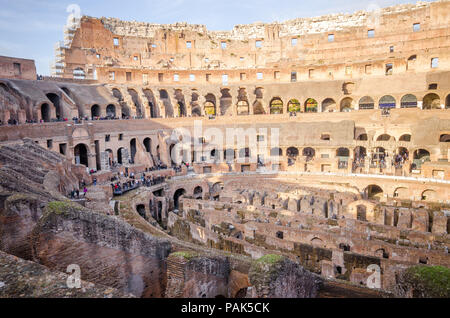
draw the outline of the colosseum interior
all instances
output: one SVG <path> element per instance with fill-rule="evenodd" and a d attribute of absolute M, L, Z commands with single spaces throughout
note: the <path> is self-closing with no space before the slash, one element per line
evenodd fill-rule
<path fill-rule="evenodd" d="M 230 31 L 209 31 L 206 26 L 181 23 L 165 25 L 84 16 L 65 29 L 64 40 L 56 46 L 52 77 L 37 76 L 33 60 L 0 57 L 0 261 L 19 273 L 34 265 L 42 276 L 54 276 L 54 283 L 38 289 L 39 277 L 11 278 L 11 270 L 0 268 L 0 297 L 179 297 L 185 298 L 334 297 L 421 297 L 437 291 L 419 291 L 408 279 L 408 272 L 425 267 L 438 270 L 449 277 L 450 260 L 450 0 L 389 7 L 379 11 L 296 19 L 278 23 L 258 23 L 236 26 Z M 80 266 L 82 283 L 89 287 L 68 294 L 55 283 L 66 280 L 68 264 Z M 275 271 L 260 266 L 262 262 L 277 267 Z M 450 297 L 449 288 L 438 296 Z"/>

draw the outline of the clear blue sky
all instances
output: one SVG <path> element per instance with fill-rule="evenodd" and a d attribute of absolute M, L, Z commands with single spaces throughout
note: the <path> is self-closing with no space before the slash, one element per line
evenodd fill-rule
<path fill-rule="evenodd" d="M 218 1 L 204 0 L 112 0 L 106 1 L 90 0 L 0 0 L 0 55 L 12 56 L 32 59 L 36 61 L 38 74 L 48 75 L 50 63 L 54 55 L 54 44 L 58 41 L 63 39 L 63 28 L 69 14 L 65 9 L 71 4 L 76 4 L 80 6 L 82 14 L 98 17 L 114 17 L 126 20 L 132 20 L 159 23 L 187 22 L 206 25 L 210 30 L 230 30 L 235 24 L 245 24 L 258 21 L 265 22 L 282 21 L 299 17 L 310 17 L 333 13 L 348 13 L 369 8 L 375 5 L 383 7 L 401 3 L 415 3 L 415 0 L 222 0 Z"/>

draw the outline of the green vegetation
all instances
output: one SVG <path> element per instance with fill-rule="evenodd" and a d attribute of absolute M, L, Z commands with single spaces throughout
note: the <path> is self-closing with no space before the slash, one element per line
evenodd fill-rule
<path fill-rule="evenodd" d="M 279 255 L 271 254 L 267 254 L 260 258 L 255 262 L 259 263 L 268 264 L 270 265 L 275 264 L 283 260 L 284 258 L 283 256 Z"/>
<path fill-rule="evenodd" d="M 409 283 L 413 286 L 416 291 L 420 291 L 425 297 L 448 298 L 450 297 L 450 269 L 442 266 L 416 266 L 406 269 L 405 277 Z"/>
<path fill-rule="evenodd" d="M 179 251 L 179 252 L 172 253 L 171 256 L 178 257 L 182 257 L 186 259 L 186 260 L 190 260 L 198 256 L 198 254 L 194 252 L 183 251 Z"/>
<path fill-rule="evenodd" d="M 81 207 L 75 204 L 68 201 L 51 201 L 53 202 L 49 202 L 46 209 L 47 213 L 52 214 L 63 215 L 67 215 L 70 211 L 71 210 L 76 209 L 80 209 Z"/>

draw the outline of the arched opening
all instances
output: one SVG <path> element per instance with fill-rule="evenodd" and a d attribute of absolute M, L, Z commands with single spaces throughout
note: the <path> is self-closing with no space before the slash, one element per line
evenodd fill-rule
<path fill-rule="evenodd" d="M 413 163 L 411 169 L 416 170 L 420 170 L 422 165 L 426 162 L 431 161 L 430 156 L 430 152 L 424 149 L 419 149 L 415 151 L 413 157 Z"/>
<path fill-rule="evenodd" d="M 399 147 L 398 149 L 397 147 L 396 153 L 393 159 L 393 163 L 395 168 L 397 169 L 401 169 L 405 163 L 409 158 L 409 153 L 408 149 L 403 147 Z M 401 172 L 400 170 L 399 173 Z"/>
<path fill-rule="evenodd" d="M 192 108 L 192 117 L 201 117 L 201 110 L 199 106 L 195 106 L 197 107 Z"/>
<path fill-rule="evenodd" d="M 440 97 L 436 94 L 432 93 L 428 94 L 423 98 L 423 109 L 440 109 L 441 107 Z"/>
<path fill-rule="evenodd" d="M 128 89 L 128 92 L 132 98 L 133 104 L 134 102 L 136 112 L 136 116 L 139 118 L 143 117 L 143 113 L 141 104 L 140 99 L 137 92 L 133 89 Z"/>
<path fill-rule="evenodd" d="M 362 205 L 358 205 L 357 208 L 357 214 L 356 219 L 360 221 L 367 222 L 367 217 L 366 212 L 367 214 L 366 207 L 367 206 Z"/>
<path fill-rule="evenodd" d="M 316 100 L 312 98 L 308 98 L 305 103 L 305 112 L 308 113 L 314 113 L 318 112 L 318 104 Z"/>
<path fill-rule="evenodd" d="M 288 157 L 288 166 L 290 166 L 294 165 L 296 161 L 298 156 L 299 156 L 299 150 L 295 147 L 289 147 L 286 152 L 286 153 Z"/>
<path fill-rule="evenodd" d="M 438 199 L 436 191 L 427 189 L 429 190 L 424 190 L 421 196 L 421 200 L 424 201 L 437 201 Z"/>
<path fill-rule="evenodd" d="M 331 98 L 326 98 L 322 103 L 322 112 L 335 112 L 337 111 L 336 102 Z"/>
<path fill-rule="evenodd" d="M 100 106 L 98 105 L 93 105 L 91 108 L 91 117 L 92 119 L 99 118 L 101 114 Z"/>
<path fill-rule="evenodd" d="M 367 151 L 365 147 L 364 147 L 359 146 L 354 149 L 354 159 L 353 164 L 352 171 L 354 171 L 358 168 L 363 168 L 365 165 L 365 159 L 367 155 Z"/>
<path fill-rule="evenodd" d="M 260 101 L 256 101 L 253 106 L 253 114 L 256 115 L 261 115 L 265 114 L 265 111 L 263 106 Z"/>
<path fill-rule="evenodd" d="M 108 158 L 109 166 L 111 167 L 113 165 L 114 157 L 113 151 L 111 149 L 107 149 L 104 151 L 108 154 Z"/>
<path fill-rule="evenodd" d="M 148 137 L 144 139 L 143 143 L 146 150 L 146 152 L 151 153 L 151 138 Z"/>
<path fill-rule="evenodd" d="M 407 61 L 407 69 L 408 71 L 416 69 L 415 68 L 416 61 L 417 59 L 417 55 L 413 55 L 409 57 Z"/>
<path fill-rule="evenodd" d="M 368 135 L 365 133 L 363 133 L 359 135 L 358 136 L 356 140 L 365 141 L 369 140 L 368 139 Z"/>
<path fill-rule="evenodd" d="M 143 92 L 147 99 L 150 111 L 150 117 L 152 118 L 156 118 L 160 115 L 156 106 L 155 107 L 156 103 L 153 92 L 149 89 L 144 89 Z"/>
<path fill-rule="evenodd" d="M 136 206 L 136 210 L 141 217 L 147 220 L 146 212 L 145 207 L 145 205 L 141 204 Z"/>
<path fill-rule="evenodd" d="M 374 149 L 372 153 L 371 163 L 371 167 L 376 168 L 386 168 L 386 149 L 382 147 L 378 147 Z"/>
<path fill-rule="evenodd" d="M 84 165 L 87 167 L 88 167 L 88 147 L 84 144 L 79 144 L 75 146 L 74 151 L 75 164 Z"/>
<path fill-rule="evenodd" d="M 220 107 L 220 111 L 221 115 L 231 115 L 232 97 L 229 89 L 223 89 L 221 90 Z"/>
<path fill-rule="evenodd" d="M 390 141 L 392 139 L 394 142 L 395 140 L 395 138 L 387 134 L 384 134 L 380 135 L 377 139 L 377 141 Z"/>
<path fill-rule="evenodd" d="M 262 99 L 263 97 L 263 90 L 264 92 L 263 88 L 259 87 L 260 88 L 256 88 L 255 91 L 255 95 L 257 99 Z"/>
<path fill-rule="evenodd" d="M 382 109 L 386 109 L 395 108 L 396 106 L 396 101 L 394 97 L 389 95 L 386 95 L 381 98 L 379 102 L 379 108 Z"/>
<path fill-rule="evenodd" d="M 119 164 L 123 164 L 122 155 L 122 151 L 125 149 L 121 147 L 121 149 L 120 147 L 117 151 L 117 161 Z"/>
<path fill-rule="evenodd" d="M 203 191 L 202 187 L 200 186 L 196 186 L 198 187 L 195 187 L 193 194 L 194 199 L 200 200 L 202 199 Z"/>
<path fill-rule="evenodd" d="M 242 100 L 238 102 L 237 107 L 237 114 L 240 115 L 248 115 L 249 113 L 249 105 L 247 101 L 243 100 Z"/>
<path fill-rule="evenodd" d="M 411 140 L 411 135 L 409 134 L 405 134 L 401 136 L 400 135 L 399 141 L 408 142 L 412 141 Z"/>
<path fill-rule="evenodd" d="M 310 161 L 310 160 L 314 159 L 315 155 L 315 150 L 313 148 L 309 147 L 303 149 L 302 154 L 305 158 L 306 161 Z"/>
<path fill-rule="evenodd" d="M 49 104 L 45 103 L 41 105 L 41 119 L 45 122 L 50 122 L 51 118 L 51 113 Z"/>
<path fill-rule="evenodd" d="M 374 101 L 371 97 L 367 96 L 363 97 L 362 97 L 359 102 L 359 108 L 360 110 L 369 109 L 374 109 L 374 105 L 375 105 Z"/>
<path fill-rule="evenodd" d="M 134 138 L 130 140 L 131 159 L 131 163 L 133 163 L 134 164 L 136 152 L 137 151 L 136 144 L 136 138 Z"/>
<path fill-rule="evenodd" d="M 282 114 L 283 112 L 283 103 L 281 99 L 279 98 L 273 98 L 271 102 L 270 103 L 270 114 Z"/>
<path fill-rule="evenodd" d="M 446 109 L 450 108 L 450 93 L 448 96 L 447 94 L 445 106 Z"/>
<path fill-rule="evenodd" d="M 283 239 L 284 237 L 284 233 L 281 231 L 277 231 L 276 233 L 276 237 L 279 239 Z"/>
<path fill-rule="evenodd" d="M 450 134 L 442 134 L 441 136 L 440 134 L 439 142 L 450 142 Z"/>
<path fill-rule="evenodd" d="M 179 200 L 184 194 L 185 196 L 186 190 L 182 188 L 175 191 L 173 199 L 174 199 L 174 208 L 175 210 L 179 210 Z"/>
<path fill-rule="evenodd" d="M 291 113 L 296 113 L 301 112 L 301 106 L 300 102 L 296 99 L 291 99 L 288 103 L 288 112 Z"/>
<path fill-rule="evenodd" d="M 408 95 L 403 96 L 401 100 L 401 108 L 416 108 L 418 105 L 417 98 L 416 96 L 411 94 L 406 94 Z"/>
<path fill-rule="evenodd" d="M 377 185 L 369 185 L 365 190 L 365 192 L 367 199 L 374 200 L 379 200 L 381 199 L 383 195 L 383 191 L 382 188 Z"/>
<path fill-rule="evenodd" d="M 347 169 L 348 167 L 348 163 L 350 155 L 350 150 L 347 148 L 338 148 L 336 152 L 336 156 L 338 160 L 338 169 Z"/>
<path fill-rule="evenodd" d="M 354 109 L 353 104 L 353 99 L 348 97 L 342 100 L 340 106 L 340 111 L 343 112 L 349 112 L 353 110 Z"/>
<path fill-rule="evenodd" d="M 206 116 L 215 116 L 216 112 L 215 104 L 213 102 L 207 101 L 204 106 Z"/>
<path fill-rule="evenodd" d="M 321 239 L 317 237 L 314 237 L 316 238 L 311 239 L 311 244 L 316 247 L 320 247 L 324 248 L 325 246 L 325 245 L 322 239 Z"/>
<path fill-rule="evenodd" d="M 57 119 L 61 119 L 62 118 L 60 102 L 60 97 L 57 95 L 53 93 L 50 93 L 46 95 L 48 99 L 52 102 L 55 108 L 56 113 L 56 117 Z"/>
<path fill-rule="evenodd" d="M 341 147 L 343 148 L 338 148 L 336 152 L 336 156 L 339 157 L 349 157 L 350 155 L 350 150 L 347 148 L 345 148 Z"/>
<path fill-rule="evenodd" d="M 175 114 L 176 117 L 185 117 L 185 113 L 186 113 L 184 105 L 184 103 L 180 102 L 179 101 L 176 105 Z"/>
<path fill-rule="evenodd" d="M 375 251 L 374 255 L 379 258 L 383 258 L 387 259 L 389 258 L 389 254 L 387 253 L 386 252 L 383 248 L 380 248 Z"/>
<path fill-rule="evenodd" d="M 394 198 L 407 199 L 408 197 L 408 189 L 404 187 L 399 187 L 395 189 L 394 194 L 393 193 Z"/>
<path fill-rule="evenodd" d="M 109 104 L 111 105 L 108 105 L 106 109 L 106 113 L 108 118 L 113 119 L 116 117 L 116 110 L 115 105 Z"/>

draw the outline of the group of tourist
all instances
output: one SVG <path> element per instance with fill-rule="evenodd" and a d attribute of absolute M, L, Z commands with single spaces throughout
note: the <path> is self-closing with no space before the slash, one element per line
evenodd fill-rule
<path fill-rule="evenodd" d="M 140 178 L 141 179 L 136 179 L 134 173 L 130 174 L 130 179 L 125 182 L 119 182 L 111 183 L 111 185 L 114 195 L 121 195 L 128 191 L 133 190 L 142 186 L 149 187 L 157 185 L 165 182 L 165 176 L 154 176 L 152 175 L 146 176 L 144 172 Z"/>

